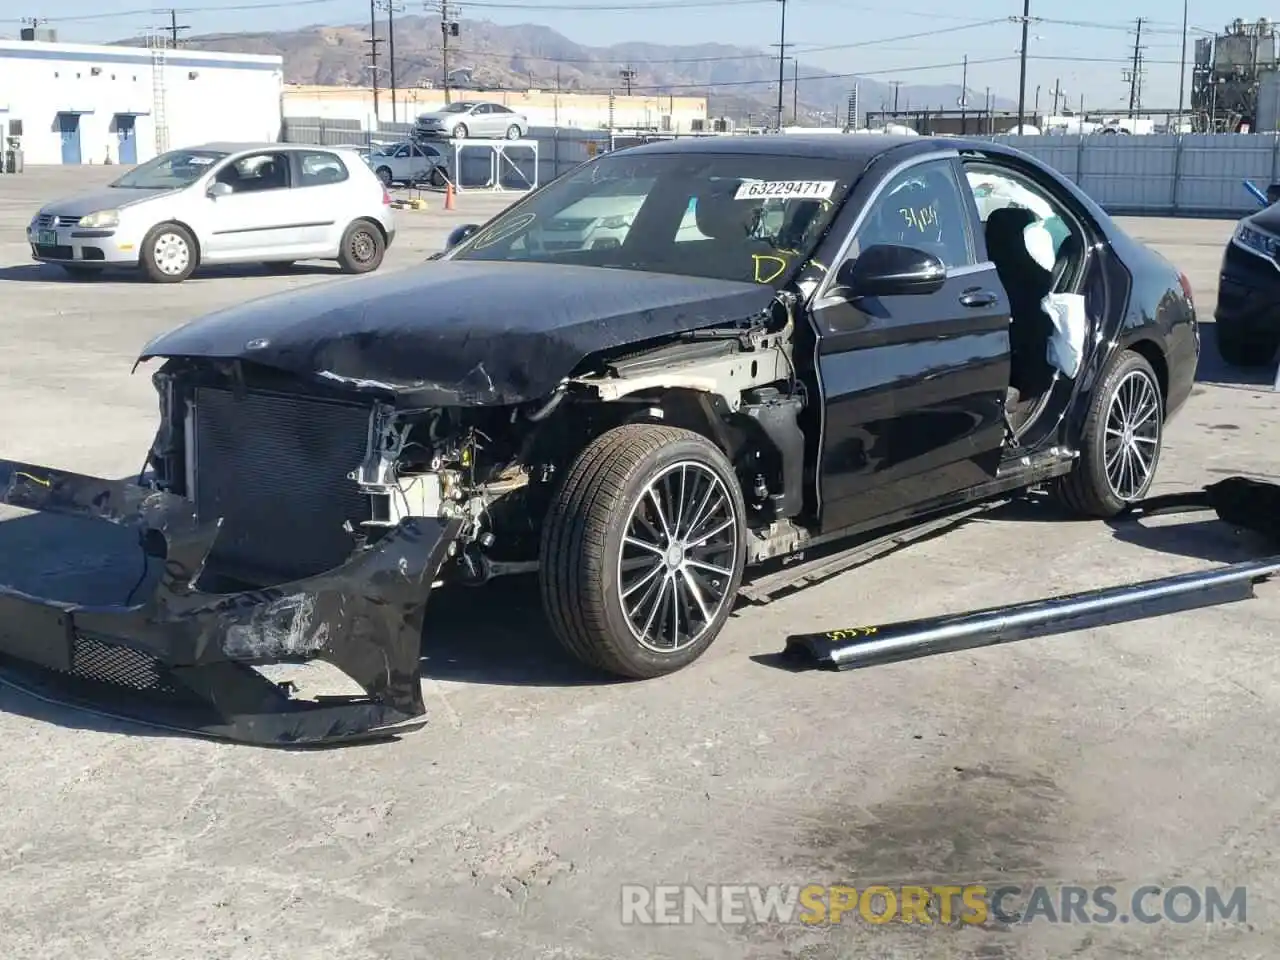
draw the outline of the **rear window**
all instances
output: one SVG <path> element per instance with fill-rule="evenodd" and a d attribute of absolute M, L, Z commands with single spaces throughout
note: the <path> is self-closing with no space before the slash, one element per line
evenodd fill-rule
<path fill-rule="evenodd" d="M 300 169 L 299 187 L 334 184 L 344 181 L 350 176 L 340 157 L 333 153 L 317 151 L 302 153 L 299 159 Z"/>

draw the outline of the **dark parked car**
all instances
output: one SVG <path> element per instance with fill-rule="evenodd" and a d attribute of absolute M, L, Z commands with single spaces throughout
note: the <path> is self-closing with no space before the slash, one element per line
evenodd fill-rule
<path fill-rule="evenodd" d="M 1267 194 L 1272 204 L 1241 220 L 1225 249 L 1220 272 L 1217 304 L 1214 312 L 1217 348 L 1222 359 L 1230 365 L 1243 367 L 1268 365 L 1273 361 L 1280 344 L 1280 207 L 1275 204 L 1277 189 L 1274 184 Z"/>
<path fill-rule="evenodd" d="M 1043 483 L 1079 515 L 1109 518 L 1146 493 L 1158 466 L 1164 425 L 1190 395 L 1200 343 L 1187 277 L 1129 236 L 1072 183 L 1028 156 L 996 143 L 929 138 L 794 136 L 660 142 L 603 155 L 536 191 L 485 225 L 458 229 L 447 252 L 416 268 L 271 296 L 196 320 L 147 344 L 139 359 L 165 361 L 155 376 L 161 415 L 144 485 L 78 477 L 28 465 L 10 465 L 9 502 L 135 523 L 149 549 L 166 557 L 164 578 L 143 608 L 79 612 L 26 596 L 6 600 L 0 646 L 9 655 L 75 674 L 85 636 L 117 657 L 144 658 L 151 677 L 220 715 L 218 731 L 262 739 L 322 739 L 376 729 L 423 713 L 417 669 L 424 604 L 433 586 L 538 570 L 547 619 L 570 653 L 607 672 L 637 679 L 671 672 L 699 658 L 723 628 L 747 567 L 818 545 Z M 361 682 L 367 699 L 278 706 L 244 667 L 293 658 L 325 658 Z M 617 199 L 616 244 L 546 243 L 564 213 L 595 197 Z M 1048 295 L 1077 296 L 1080 363 L 1054 367 Z"/>

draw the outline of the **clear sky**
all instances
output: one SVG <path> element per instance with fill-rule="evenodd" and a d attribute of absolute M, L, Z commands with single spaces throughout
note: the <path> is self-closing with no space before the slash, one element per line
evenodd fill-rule
<path fill-rule="evenodd" d="M 833 73 L 859 73 L 911 83 L 960 83 L 962 57 L 969 56 L 969 88 L 1017 98 L 1020 31 L 1021 0 L 787 0 L 787 39 L 802 62 Z M 1147 18 L 1142 42 L 1145 65 L 1142 101 L 1148 107 L 1177 107 L 1182 13 L 1181 0 L 1075 0 L 1069 3 L 1031 0 L 1027 100 L 1030 108 L 1039 86 L 1041 107 L 1047 108 L 1056 82 L 1075 105 L 1083 94 L 1087 109 L 1120 109 L 1128 104 L 1127 72 L 1138 17 Z M 780 0 L 464 0 L 455 5 L 462 18 L 548 25 L 580 43 L 597 45 L 636 39 L 674 44 L 712 41 L 765 47 L 778 41 Z M 210 0 L 198 8 L 189 0 L 174 0 L 188 5 L 179 9 L 179 22 L 192 25 L 190 33 L 281 29 L 316 24 L 362 23 L 369 17 L 367 0 Z M 153 11 L 138 0 L 10 0 L 0 18 L 0 33 L 17 36 L 21 15 L 45 17 L 64 42 L 101 42 L 132 35 L 169 20 L 167 8 Z M 1233 17 L 1253 19 L 1268 14 L 1255 2 L 1223 4 L 1189 0 L 1188 63 L 1194 59 L 1194 38 L 1218 31 Z M 438 1 L 398 0 L 409 14 L 439 12 Z"/>

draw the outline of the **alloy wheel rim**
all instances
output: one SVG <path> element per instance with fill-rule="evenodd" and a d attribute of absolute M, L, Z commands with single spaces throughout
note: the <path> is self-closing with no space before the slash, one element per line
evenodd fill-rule
<path fill-rule="evenodd" d="M 182 273 L 190 263 L 190 250 L 185 240 L 181 237 L 172 233 L 165 233 L 156 239 L 153 251 L 155 262 L 162 273 L 171 276 L 175 276 Z"/>
<path fill-rule="evenodd" d="M 350 249 L 352 257 L 360 263 L 368 263 L 374 255 L 375 245 L 372 237 L 366 231 L 359 231 L 351 238 Z"/>
<path fill-rule="evenodd" d="M 617 586 L 623 613 L 634 639 L 645 649 L 661 654 L 674 654 L 701 641 L 731 599 L 730 593 L 739 547 L 738 515 L 725 483 L 706 465 L 693 461 L 682 461 L 666 468 L 646 485 L 628 514 L 617 564 Z"/>
<path fill-rule="evenodd" d="M 1161 438 L 1159 389 L 1145 372 L 1136 370 L 1126 375 L 1116 387 L 1109 405 L 1104 434 L 1105 470 L 1110 491 L 1120 500 L 1131 501 L 1143 496 L 1153 476 Z"/>

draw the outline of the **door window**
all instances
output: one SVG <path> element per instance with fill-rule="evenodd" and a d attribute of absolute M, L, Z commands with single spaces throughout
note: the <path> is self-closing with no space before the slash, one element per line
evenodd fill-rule
<path fill-rule="evenodd" d="M 301 153 L 299 157 L 299 186 L 303 187 L 333 184 L 345 181 L 348 177 L 348 173 L 341 159 L 332 153 L 318 151 Z"/>
<path fill-rule="evenodd" d="M 913 247 L 937 255 L 948 268 L 966 267 L 975 263 L 968 221 L 968 212 L 950 160 L 934 160 L 914 165 L 895 175 L 873 201 L 855 237 L 849 256 L 856 257 L 860 251 L 878 243 Z"/>
<path fill-rule="evenodd" d="M 283 153 L 254 153 L 231 162 L 219 172 L 215 179 L 231 188 L 233 193 L 257 192 L 289 188 L 290 184 L 290 165 L 288 155 Z"/>
<path fill-rule="evenodd" d="M 397 158 L 402 158 L 410 156 L 410 145 L 403 145 L 397 149 L 393 156 Z"/>
<path fill-rule="evenodd" d="M 1057 261 L 1070 259 L 1084 250 L 1082 240 L 1063 207 L 1047 190 L 1014 172 L 987 165 L 966 166 L 966 175 L 984 230 L 988 236 L 988 256 L 1000 256 L 999 243 L 993 245 L 991 235 L 994 231 L 990 218 L 997 210 L 1011 209 L 1025 212 L 1021 216 L 1028 253 L 1045 269 L 1054 270 Z"/>

